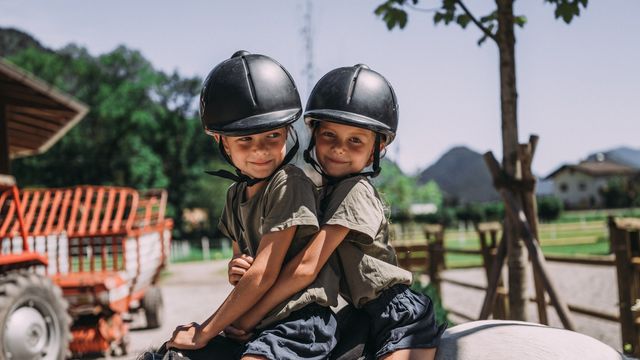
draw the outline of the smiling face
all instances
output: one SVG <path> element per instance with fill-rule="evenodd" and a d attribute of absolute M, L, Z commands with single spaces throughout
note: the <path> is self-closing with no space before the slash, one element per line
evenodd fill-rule
<path fill-rule="evenodd" d="M 333 177 L 342 177 L 351 174 L 359 173 L 372 162 L 373 156 L 373 149 L 375 142 L 375 134 L 372 130 L 325 121 L 319 121 L 314 133 L 317 160 L 327 174 Z"/>
<path fill-rule="evenodd" d="M 244 174 L 254 178 L 265 178 L 270 176 L 283 162 L 286 152 L 286 148 L 287 128 L 281 128 L 261 133 L 237 137 L 216 135 L 216 140 L 223 142 L 224 149 L 231 159 L 236 167 Z"/>

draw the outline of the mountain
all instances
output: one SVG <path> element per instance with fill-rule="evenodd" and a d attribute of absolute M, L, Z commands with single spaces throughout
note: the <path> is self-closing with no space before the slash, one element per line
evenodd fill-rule
<path fill-rule="evenodd" d="M 430 166 L 418 175 L 418 183 L 423 184 L 433 179 L 439 186 L 447 199 L 452 200 L 457 199 L 458 202 L 462 204 L 473 202 L 480 202 L 495 201 L 500 199 L 499 195 L 493 187 L 491 176 L 486 166 L 482 155 L 464 146 L 459 146 L 451 149 L 446 153 L 434 164 Z"/>
<path fill-rule="evenodd" d="M 635 149 L 628 147 L 621 147 L 602 152 L 599 152 L 589 155 L 585 161 L 591 161 L 606 160 L 620 164 L 640 169 L 640 149 Z"/>
<path fill-rule="evenodd" d="M 0 27 L 0 57 L 8 57 L 28 48 L 36 48 L 43 51 L 51 51 L 43 46 L 34 38 L 30 35 L 17 29 Z"/>

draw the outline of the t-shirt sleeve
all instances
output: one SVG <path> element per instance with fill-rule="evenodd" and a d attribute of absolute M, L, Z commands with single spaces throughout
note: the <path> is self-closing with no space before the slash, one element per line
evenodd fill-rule
<path fill-rule="evenodd" d="M 233 191 L 235 191 L 235 186 L 231 185 L 233 186 L 228 189 L 226 201 L 217 225 L 218 228 L 224 236 L 234 241 L 238 240 L 234 237 L 232 232 L 233 210 L 231 200 L 233 196 Z"/>
<path fill-rule="evenodd" d="M 265 204 L 264 219 L 262 223 L 262 233 L 265 234 L 283 230 L 293 226 L 309 226 L 316 232 L 319 227 L 316 212 L 316 197 L 315 188 L 312 182 L 300 171 L 291 172 L 289 171 L 281 171 L 275 174 L 266 198 Z"/>
<path fill-rule="evenodd" d="M 322 225 L 340 225 L 358 233 L 356 237 L 349 237 L 360 242 L 369 243 L 373 242 L 377 234 L 384 219 L 384 211 L 380 199 L 377 197 L 373 188 L 366 180 L 362 179 L 358 181 L 342 181 L 329 193 L 324 201 L 328 201 L 323 218 Z"/>

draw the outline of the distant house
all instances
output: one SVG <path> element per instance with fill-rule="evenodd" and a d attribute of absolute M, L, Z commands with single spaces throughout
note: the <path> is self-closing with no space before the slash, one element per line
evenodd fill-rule
<path fill-rule="evenodd" d="M 583 161 L 576 165 L 564 165 L 559 168 L 547 176 L 546 180 L 550 179 L 553 180 L 553 194 L 564 202 L 565 208 L 574 209 L 596 208 L 603 207 L 604 203 L 600 190 L 605 187 L 610 180 L 615 178 L 632 176 L 638 174 L 640 170 L 632 167 L 606 160 L 602 156 L 594 161 Z"/>

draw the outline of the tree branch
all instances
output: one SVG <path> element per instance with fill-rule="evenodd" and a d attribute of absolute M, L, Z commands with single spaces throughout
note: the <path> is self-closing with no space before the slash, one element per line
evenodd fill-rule
<path fill-rule="evenodd" d="M 468 9 L 462 2 L 462 0 L 455 0 L 456 3 L 460 6 L 467 16 L 469 16 L 471 20 L 484 34 L 495 42 L 497 43 L 497 39 L 494 34 L 485 27 L 476 19 Z"/>

